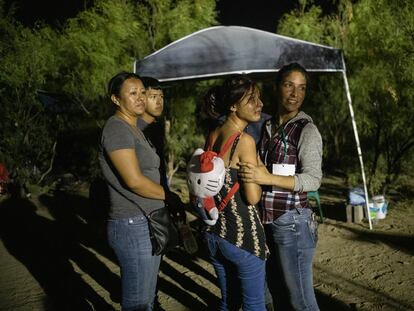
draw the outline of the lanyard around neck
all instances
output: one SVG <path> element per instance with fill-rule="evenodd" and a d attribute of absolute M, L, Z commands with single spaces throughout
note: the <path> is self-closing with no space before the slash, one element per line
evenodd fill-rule
<path fill-rule="evenodd" d="M 283 162 L 285 162 L 287 154 L 287 135 L 284 129 L 284 125 L 281 125 L 276 131 L 281 137 L 281 139 L 283 143 L 284 149 Z M 265 165 L 267 165 L 267 159 L 268 155 L 272 152 L 270 149 L 274 150 L 272 149 L 276 146 L 274 144 L 273 147 L 268 146 L 265 151 L 264 148 L 263 150 L 264 145 L 262 145 L 260 151 L 263 156 L 263 160 Z M 266 125 L 266 130 L 269 136 L 270 141 L 271 140 L 275 139 L 275 134 L 272 135 L 272 131 L 271 126 Z"/>
<path fill-rule="evenodd" d="M 287 136 L 285 131 L 284 128 L 287 124 L 299 114 L 299 110 L 294 116 L 290 117 L 287 121 L 282 123 L 280 126 L 278 130 L 279 135 L 281 135 L 283 144 L 284 146 L 284 151 L 283 162 L 285 161 L 287 153 L 287 142 L 286 138 Z"/>
<path fill-rule="evenodd" d="M 281 135 L 282 136 L 282 140 L 284 147 L 284 151 L 283 162 L 285 161 L 287 153 L 287 145 L 286 134 L 284 130 L 284 126 L 283 125 L 281 126 L 280 127 L 278 131 L 280 136 Z"/>

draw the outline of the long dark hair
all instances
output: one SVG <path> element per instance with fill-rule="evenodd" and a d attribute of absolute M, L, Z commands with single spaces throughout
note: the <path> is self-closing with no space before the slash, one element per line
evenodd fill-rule
<path fill-rule="evenodd" d="M 286 65 L 282 67 L 281 68 L 278 72 L 276 79 L 276 85 L 279 87 L 283 81 L 286 76 L 295 71 L 297 71 L 303 74 L 305 78 L 307 83 L 309 82 L 309 75 L 305 68 L 298 63 L 294 62 Z"/>
<path fill-rule="evenodd" d="M 256 83 L 246 75 L 242 74 L 230 77 L 223 81 L 222 85 L 212 87 L 206 94 L 204 97 L 204 110 L 209 116 L 213 118 L 217 118 L 228 113 L 232 105 L 236 104 L 241 101 L 246 92 L 253 88 L 257 87 Z"/>
<path fill-rule="evenodd" d="M 141 80 L 141 77 L 137 74 L 130 72 L 122 71 L 112 77 L 108 83 L 108 93 L 109 97 L 113 95 L 120 97 L 120 93 L 123 83 L 128 79 L 133 78 Z"/>

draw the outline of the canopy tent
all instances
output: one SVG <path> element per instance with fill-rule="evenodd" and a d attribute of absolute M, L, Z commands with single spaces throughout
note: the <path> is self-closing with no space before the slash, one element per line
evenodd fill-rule
<path fill-rule="evenodd" d="M 361 170 L 365 195 L 366 206 L 370 229 L 373 229 L 369 210 L 367 186 L 362 155 L 346 73 L 346 68 L 342 50 L 251 28 L 236 26 L 218 26 L 204 29 L 177 40 L 140 60 L 134 61 L 134 72 L 142 76 L 150 76 L 156 78 L 161 82 L 224 77 L 230 75 L 240 73 L 248 74 L 261 73 L 276 73 L 283 65 L 293 62 L 299 63 L 310 72 L 337 72 L 342 73 L 356 144 Z"/>

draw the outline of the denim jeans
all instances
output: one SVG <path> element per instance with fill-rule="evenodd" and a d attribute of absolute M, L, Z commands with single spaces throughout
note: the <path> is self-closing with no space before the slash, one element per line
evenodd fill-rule
<path fill-rule="evenodd" d="M 219 309 L 220 311 L 235 310 L 239 310 L 241 305 L 244 311 L 250 311 L 254 310 L 265 311 L 264 299 L 265 269 L 265 261 L 246 251 L 237 247 L 224 239 L 212 233 L 205 233 L 205 234 L 206 243 L 208 248 L 209 256 L 214 267 L 218 280 L 221 292 L 222 298 Z"/>
<path fill-rule="evenodd" d="M 296 310 L 319 310 L 316 299 L 313 287 L 313 271 L 312 266 L 317 240 L 317 222 L 314 220 L 312 210 L 307 208 L 298 208 L 287 212 L 275 220 L 273 223 L 265 225 L 267 241 L 271 252 L 271 255 L 267 263 L 270 266 L 268 270 L 273 271 L 268 276 L 271 291 L 275 299 L 274 303 L 277 309 L 279 306 L 278 301 L 283 301 L 283 291 L 287 289 L 291 306 Z M 284 280 L 286 288 L 277 283 L 281 276 Z M 286 310 L 286 305 L 281 308 Z M 281 275 L 277 273 L 281 270 Z"/>
<path fill-rule="evenodd" d="M 114 251 L 119 261 L 122 287 L 122 310 L 126 311 L 135 310 L 149 311 L 153 309 L 153 303 L 155 295 L 156 286 L 161 256 L 152 256 L 152 246 L 150 240 L 147 219 L 143 216 L 129 218 L 109 220 L 107 227 L 109 244 Z"/>

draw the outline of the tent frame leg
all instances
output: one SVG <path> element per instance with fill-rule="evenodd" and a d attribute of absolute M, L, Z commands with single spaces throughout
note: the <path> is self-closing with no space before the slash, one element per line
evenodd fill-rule
<path fill-rule="evenodd" d="M 363 160 L 362 153 L 360 145 L 359 137 L 352 104 L 348 81 L 346 73 L 346 69 L 343 51 L 342 56 L 343 69 L 342 71 L 344 82 L 348 103 L 352 124 L 354 134 L 356 143 L 357 151 L 359 159 L 361 170 L 364 189 L 365 197 L 365 204 L 367 216 L 369 224 L 369 228 L 373 230 L 371 217 L 369 207 L 369 200 L 367 186 Z"/>

